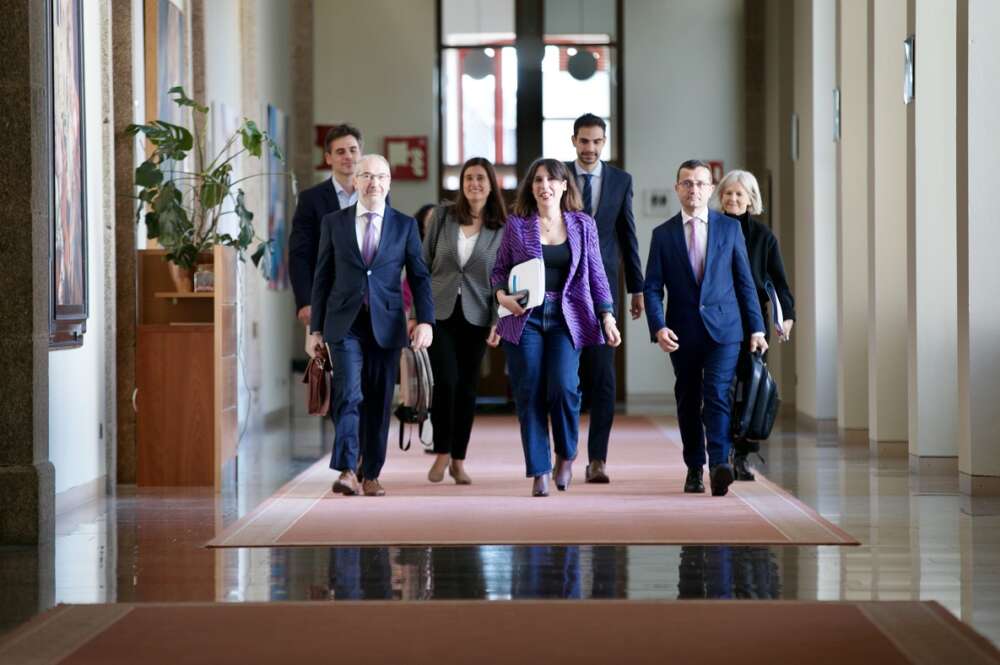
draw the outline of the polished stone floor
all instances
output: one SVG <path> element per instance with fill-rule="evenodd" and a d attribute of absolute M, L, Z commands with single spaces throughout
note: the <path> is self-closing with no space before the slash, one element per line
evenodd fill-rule
<path fill-rule="evenodd" d="M 936 600 L 995 642 L 1000 642 L 1000 502 L 962 497 L 953 472 L 910 473 L 907 457 L 888 451 L 873 456 L 866 441 L 857 441 L 786 418 L 763 447 L 759 469 L 863 542 L 861 547 L 748 547 L 634 546 L 403 548 L 295 548 L 211 550 L 201 547 L 218 528 L 243 515 L 323 453 L 316 420 L 296 417 L 290 430 L 249 432 L 242 442 L 234 482 L 218 497 L 207 490 L 139 490 L 121 487 L 116 495 L 58 516 L 54 549 L 0 549 L 3 584 L 0 633 L 53 604 L 138 601 L 246 601 L 376 599 L 626 598 L 630 599 L 753 598 L 843 600 Z M 474 442 L 470 450 L 469 469 L 474 470 Z M 609 471 L 614 473 L 613 441 Z M 422 454 L 416 444 L 410 454 Z"/>

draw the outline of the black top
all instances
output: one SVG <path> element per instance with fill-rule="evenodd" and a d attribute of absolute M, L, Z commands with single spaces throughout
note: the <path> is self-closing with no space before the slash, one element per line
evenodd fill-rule
<path fill-rule="evenodd" d="M 543 260 L 545 267 L 545 292 L 561 292 L 567 279 L 571 263 L 571 254 L 568 241 L 564 241 L 561 245 L 542 245 Z"/>
<path fill-rule="evenodd" d="M 768 324 L 768 306 L 769 301 L 764 284 L 769 281 L 773 284 L 782 309 L 784 320 L 795 320 L 794 301 L 787 279 L 777 239 L 768 227 L 744 213 L 742 216 L 728 215 L 739 220 L 747 244 L 750 266 L 760 301 L 761 309 Z"/>

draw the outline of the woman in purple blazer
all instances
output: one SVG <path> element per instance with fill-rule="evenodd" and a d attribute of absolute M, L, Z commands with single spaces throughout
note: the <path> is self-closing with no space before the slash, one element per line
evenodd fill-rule
<path fill-rule="evenodd" d="M 498 303 L 513 313 L 498 320 L 496 331 L 504 345 L 520 425 L 528 478 L 533 478 L 532 496 L 548 496 L 548 476 L 553 470 L 547 427 L 551 418 L 556 457 L 555 482 L 559 491 L 568 488 L 577 451 L 580 404 L 578 370 L 581 348 L 604 343 L 617 347 L 622 341 L 613 314 L 612 299 L 600 252 L 595 220 L 580 211 L 582 207 L 576 185 L 564 163 L 551 159 L 535 160 L 518 190 L 513 216 L 509 218 L 491 277 Z M 538 257 L 545 263 L 545 304 L 525 310 L 507 291 L 508 278 L 512 267 Z"/>

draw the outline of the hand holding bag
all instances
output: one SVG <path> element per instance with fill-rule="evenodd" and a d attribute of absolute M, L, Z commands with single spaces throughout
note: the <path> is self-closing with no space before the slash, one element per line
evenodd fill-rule
<path fill-rule="evenodd" d="M 332 367 L 326 347 L 324 346 L 308 362 L 302 382 L 307 384 L 307 405 L 309 415 L 327 416 L 329 412 L 332 388 Z"/>

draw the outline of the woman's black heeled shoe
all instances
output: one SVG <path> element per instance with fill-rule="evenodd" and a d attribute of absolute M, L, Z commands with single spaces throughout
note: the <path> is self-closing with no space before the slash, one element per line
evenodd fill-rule
<path fill-rule="evenodd" d="M 548 474 L 544 474 L 539 476 L 535 476 L 533 481 L 532 492 L 532 497 L 545 497 L 549 495 L 548 486 Z"/>

